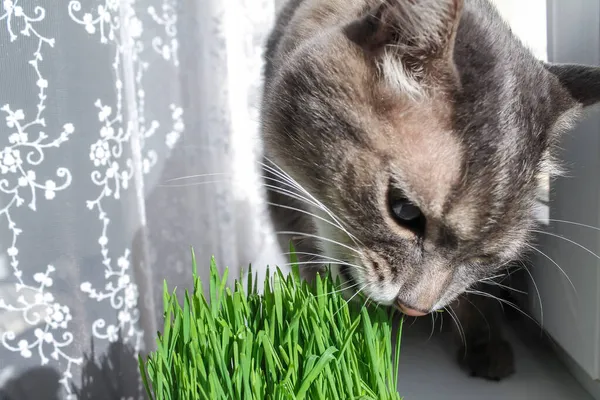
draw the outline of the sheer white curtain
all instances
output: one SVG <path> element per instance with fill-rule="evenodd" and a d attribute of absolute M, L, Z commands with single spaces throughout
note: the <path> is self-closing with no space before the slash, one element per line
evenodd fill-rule
<path fill-rule="evenodd" d="M 5 0 L 0 3 L 0 398 L 13 400 L 75 398 L 137 399 L 143 396 L 137 377 L 136 352 L 152 347 L 162 311 L 162 281 L 166 278 L 171 286 L 190 287 L 190 245 L 194 247 L 200 264 L 206 265 L 214 253 L 221 266 L 230 266 L 234 277 L 250 262 L 261 264 L 273 259 L 269 252 L 273 244 L 264 217 L 257 183 L 256 136 L 263 43 L 274 19 L 275 0 Z"/>

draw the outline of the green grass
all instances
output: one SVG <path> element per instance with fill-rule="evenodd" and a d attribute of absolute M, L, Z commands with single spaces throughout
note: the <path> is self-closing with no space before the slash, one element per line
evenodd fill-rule
<path fill-rule="evenodd" d="M 157 336 L 157 349 L 145 361 L 141 356 L 139 362 L 143 380 L 150 398 L 160 400 L 233 399 L 271 400 L 311 399 L 320 400 L 349 399 L 400 400 L 396 387 L 400 352 L 401 325 L 392 339 L 391 316 L 382 309 L 370 310 L 355 304 L 348 305 L 337 291 L 339 281 L 334 283 L 329 274 L 310 285 L 299 278 L 297 262 L 292 256 L 292 273 L 285 277 L 278 268 L 274 275 L 265 279 L 264 292 L 260 294 L 250 271 L 246 288 L 237 280 L 233 292 L 226 286 L 227 271 L 220 275 L 213 259 L 210 266 L 209 298 L 205 297 L 202 283 L 197 274 L 196 261 L 193 257 L 194 294 L 185 293 L 183 305 L 179 304 L 174 292 L 170 295 L 166 281 L 164 285 L 164 302 L 165 322 L 163 332 Z M 392 341 L 396 341 L 396 351 L 392 350 Z"/>

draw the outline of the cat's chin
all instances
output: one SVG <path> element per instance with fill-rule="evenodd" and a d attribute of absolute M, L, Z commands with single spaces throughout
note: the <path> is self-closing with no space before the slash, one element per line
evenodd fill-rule
<path fill-rule="evenodd" d="M 357 289 L 362 286 L 351 273 L 352 266 L 345 264 L 331 264 L 330 267 L 331 275 L 334 281 L 339 278 L 340 285 L 339 288 L 341 294 L 344 299 L 349 302 L 353 302 L 362 304 L 366 304 L 365 297 L 357 295 Z M 382 302 L 376 301 L 369 295 L 370 303 L 378 304 L 379 306 L 395 308 L 402 311 L 395 302 Z"/>

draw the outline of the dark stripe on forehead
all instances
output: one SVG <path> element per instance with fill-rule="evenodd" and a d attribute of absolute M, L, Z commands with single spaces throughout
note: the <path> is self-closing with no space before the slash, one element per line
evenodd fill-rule
<path fill-rule="evenodd" d="M 288 107 L 281 107 L 281 117 L 294 116 L 297 129 L 310 128 L 310 132 L 301 132 L 307 134 L 319 135 L 319 140 L 330 142 L 346 139 L 362 145 L 368 145 L 359 120 L 360 116 L 352 115 L 359 111 L 350 106 L 360 104 L 358 93 L 347 80 L 342 71 L 335 70 L 330 64 L 325 65 L 322 60 L 316 60 L 311 55 L 299 60 L 297 65 L 291 67 L 283 73 L 278 83 L 279 88 L 285 90 Z M 289 108 L 289 114 L 284 109 Z"/>

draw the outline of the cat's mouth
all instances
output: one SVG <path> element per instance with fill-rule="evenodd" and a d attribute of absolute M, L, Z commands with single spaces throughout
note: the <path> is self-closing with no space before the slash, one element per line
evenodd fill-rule
<path fill-rule="evenodd" d="M 339 272 L 340 276 L 343 280 L 346 288 L 355 288 L 358 284 L 356 280 L 350 271 L 352 267 L 346 264 L 339 264 Z M 403 313 L 408 316 L 413 317 L 419 317 L 427 315 L 429 313 L 421 310 L 416 310 L 409 307 L 398 301 L 396 301 L 392 306 L 398 309 Z"/>

